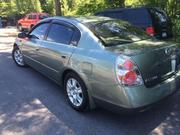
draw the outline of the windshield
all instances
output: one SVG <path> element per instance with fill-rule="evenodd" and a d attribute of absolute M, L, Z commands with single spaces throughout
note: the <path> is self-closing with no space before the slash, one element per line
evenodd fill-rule
<path fill-rule="evenodd" d="M 157 9 L 151 9 L 150 11 L 153 16 L 154 17 L 156 22 L 167 22 L 167 18 L 168 18 L 166 14 L 163 10 Z"/>
<path fill-rule="evenodd" d="M 103 42 L 105 46 L 113 46 L 126 43 L 130 43 L 146 39 L 151 37 L 147 35 L 144 31 L 138 28 L 137 28 L 126 22 L 118 20 L 109 20 L 107 21 L 101 21 L 93 22 L 89 22 L 85 24 L 99 39 Z"/>

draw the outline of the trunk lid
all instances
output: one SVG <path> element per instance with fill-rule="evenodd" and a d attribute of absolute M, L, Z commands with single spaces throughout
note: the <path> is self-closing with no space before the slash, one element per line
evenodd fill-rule
<path fill-rule="evenodd" d="M 118 54 L 122 54 L 130 56 L 132 59 L 137 65 L 141 73 L 144 83 L 147 87 L 151 87 L 162 82 L 170 77 L 175 74 L 178 69 L 179 68 L 177 68 L 180 63 L 177 61 L 179 60 L 178 47 L 176 44 L 163 42 L 150 40 L 142 40 L 144 41 L 139 41 L 134 43 L 121 45 L 113 47 L 109 47 L 108 50 L 112 51 Z"/>

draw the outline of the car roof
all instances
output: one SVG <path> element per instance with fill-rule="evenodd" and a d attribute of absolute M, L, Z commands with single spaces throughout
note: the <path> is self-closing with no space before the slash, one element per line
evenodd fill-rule
<path fill-rule="evenodd" d="M 49 20 L 47 19 L 54 20 L 62 20 L 67 21 L 65 20 L 71 21 L 75 21 L 80 23 L 84 23 L 93 22 L 100 21 L 111 20 L 113 19 L 108 17 L 94 16 L 57 16 L 53 17 L 50 17 L 46 19 L 43 20 Z"/>
<path fill-rule="evenodd" d="M 38 13 L 33 12 L 28 14 L 29 16 L 30 14 L 35 15 L 47 15 L 49 13 L 44 13 L 36 12 Z"/>
<path fill-rule="evenodd" d="M 145 9 L 145 10 L 149 8 L 150 7 L 136 7 L 134 8 L 129 7 L 125 8 L 118 8 L 110 9 L 106 9 L 106 10 L 95 13 L 96 15 L 98 13 L 111 12 L 121 11 L 128 10 L 141 9 Z"/>

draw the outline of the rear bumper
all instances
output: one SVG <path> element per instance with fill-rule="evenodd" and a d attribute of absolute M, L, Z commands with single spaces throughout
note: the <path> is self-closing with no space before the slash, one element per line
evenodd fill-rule
<path fill-rule="evenodd" d="M 147 88 L 146 86 L 142 85 L 143 86 L 130 87 L 126 87 L 122 88 L 118 87 L 111 88 L 111 100 L 105 99 L 95 98 L 95 103 L 100 106 L 109 110 L 121 112 L 128 112 L 139 111 L 144 110 L 150 107 L 154 104 L 160 101 L 176 92 L 176 91 L 180 89 L 180 73 L 179 71 L 176 75 L 170 78 L 162 83 L 155 86 L 151 88 Z M 125 96 L 123 99 L 124 102 L 122 102 L 122 98 L 121 100 L 120 95 L 123 96 L 117 91 L 121 91 L 123 90 L 125 94 L 123 95 Z"/>
<path fill-rule="evenodd" d="M 154 106 L 155 108 L 155 106 L 160 104 L 162 101 L 162 104 L 164 100 L 170 97 L 178 91 L 175 91 L 166 97 L 160 100 L 158 101 L 160 102 L 155 102 L 151 104 L 148 104 L 148 105 L 135 108 L 127 108 L 123 107 L 107 102 L 106 102 L 102 100 L 96 99 L 95 97 L 94 101 L 98 106 L 102 106 L 101 107 L 110 111 L 113 112 L 120 114 L 126 114 L 124 115 L 128 114 L 127 115 L 129 114 L 140 113 L 148 110 Z"/>
<path fill-rule="evenodd" d="M 134 108 L 138 108 L 140 107 L 149 105 L 159 101 L 166 97 L 170 95 L 179 89 L 180 89 L 180 70 L 177 74 L 163 82 L 162 83 L 155 86 L 151 88 L 148 88 L 144 86 L 130 87 L 125 88 L 125 90 L 129 98 L 127 99 L 129 99 L 132 106 L 130 107 Z"/>

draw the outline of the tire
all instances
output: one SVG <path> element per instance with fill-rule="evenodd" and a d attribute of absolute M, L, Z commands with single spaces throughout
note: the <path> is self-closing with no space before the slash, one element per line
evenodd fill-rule
<path fill-rule="evenodd" d="M 74 110 L 82 112 L 83 111 L 89 110 L 89 101 L 87 89 L 84 82 L 83 81 L 76 73 L 72 72 L 68 73 L 65 77 L 64 82 L 64 88 L 67 99 L 67 100 L 70 105 Z M 76 83 L 76 85 L 73 85 L 73 81 L 77 82 Z M 71 86 L 69 85 L 70 83 L 71 85 Z"/>
<path fill-rule="evenodd" d="M 27 66 L 24 61 L 23 56 L 23 55 L 18 47 L 15 47 L 12 52 L 12 56 L 14 61 L 18 66 L 22 67 L 26 67 Z"/>

